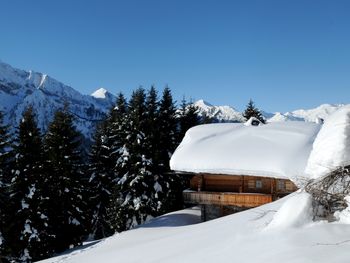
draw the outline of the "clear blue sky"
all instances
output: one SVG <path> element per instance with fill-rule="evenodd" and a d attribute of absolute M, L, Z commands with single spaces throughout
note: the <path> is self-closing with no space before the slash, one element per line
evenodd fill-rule
<path fill-rule="evenodd" d="M 48 74 L 87 95 L 101 86 L 114 93 L 122 91 L 127 95 L 140 84 L 146 88 L 153 84 L 160 90 L 167 84 L 172 88 L 175 98 L 179 101 L 183 95 L 196 99 L 202 98 L 214 104 L 228 104 L 242 110 L 251 97 L 261 109 L 268 111 L 285 111 L 301 108 L 310 108 L 323 103 L 350 103 L 350 1 L 264 0 L 251 1 L 161 0 L 90 1 L 86 0 L 35 0 L 31 1 L 15 0 L 1 0 L 0 17 L 0 59 L 18 68 L 31 69 Z"/>

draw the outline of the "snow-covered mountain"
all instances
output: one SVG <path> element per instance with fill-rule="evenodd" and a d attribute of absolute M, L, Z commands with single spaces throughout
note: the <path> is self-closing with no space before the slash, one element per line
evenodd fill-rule
<path fill-rule="evenodd" d="M 96 122 L 104 117 L 106 113 L 113 105 L 116 97 L 103 88 L 97 90 L 90 95 L 84 95 L 72 88 L 56 80 L 45 74 L 32 71 L 26 71 L 14 68 L 7 64 L 0 61 L 0 110 L 5 113 L 5 121 L 13 127 L 17 126 L 23 111 L 29 105 L 33 105 L 37 115 L 39 127 L 43 130 L 47 129 L 48 124 L 52 119 L 54 112 L 68 102 L 72 113 L 76 116 L 76 126 L 86 137 L 90 138 Z M 274 113 L 262 112 L 266 119 L 270 122 L 295 120 L 302 121 L 314 121 L 318 118 L 326 119 L 332 113 L 345 105 L 343 104 L 323 104 L 316 108 L 307 110 L 302 109 L 284 113 Z M 218 122 L 242 122 L 244 119 L 241 112 L 230 106 L 215 106 L 203 100 L 199 100 L 193 103 L 199 110 L 200 115 L 209 117 Z"/>
<path fill-rule="evenodd" d="M 318 118 L 326 119 L 333 113 L 344 106 L 346 105 L 344 104 L 323 104 L 313 109 L 305 110 L 304 109 L 296 110 L 290 113 L 286 113 L 297 118 L 301 118 L 305 120 L 306 121 L 314 121 Z"/>
<path fill-rule="evenodd" d="M 325 120 L 330 115 L 337 110 L 346 105 L 344 104 L 323 104 L 315 108 L 306 110 L 305 109 L 301 109 L 290 112 L 283 113 L 279 112 L 274 113 L 270 113 L 262 111 L 263 116 L 267 119 L 268 122 L 295 121 L 303 121 L 314 122 L 321 118 Z M 199 100 L 193 103 L 198 107 L 199 114 L 202 116 L 204 115 L 213 119 L 218 122 L 241 122 L 245 120 L 241 112 L 230 106 L 214 106 L 207 102 L 203 100 Z"/>
<path fill-rule="evenodd" d="M 206 116 L 218 122 L 243 122 L 244 118 L 241 112 L 238 111 L 234 108 L 230 106 L 214 106 L 207 102 L 203 100 L 199 100 L 193 103 L 198 109 L 199 115 L 202 116 Z"/>
<path fill-rule="evenodd" d="M 72 88 L 56 80 L 45 74 L 32 71 L 26 71 L 14 68 L 7 64 L 0 61 L 0 110 L 5 113 L 5 121 L 13 127 L 18 126 L 19 121 L 24 110 L 28 105 L 33 105 L 35 111 L 37 115 L 39 127 L 44 131 L 47 127 L 49 122 L 52 120 L 54 112 L 58 109 L 63 107 L 68 102 L 70 110 L 76 118 L 75 123 L 77 127 L 85 136 L 89 138 L 97 121 L 102 119 L 115 101 L 115 97 L 104 89 L 99 89 L 91 95 L 83 95 Z"/>

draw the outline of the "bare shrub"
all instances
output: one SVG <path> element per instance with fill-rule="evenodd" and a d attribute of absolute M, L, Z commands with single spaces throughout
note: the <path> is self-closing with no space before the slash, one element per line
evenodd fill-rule
<path fill-rule="evenodd" d="M 305 191 L 312 195 L 313 199 L 313 203 L 314 213 L 315 217 L 319 217 L 328 219 L 330 221 L 334 220 L 333 215 L 335 211 L 339 211 L 345 209 L 347 206 L 346 200 L 345 202 L 344 197 L 350 194 L 350 165 L 345 167 L 340 167 L 333 171 L 328 174 L 320 179 L 313 180 L 308 182 L 305 187 Z"/>

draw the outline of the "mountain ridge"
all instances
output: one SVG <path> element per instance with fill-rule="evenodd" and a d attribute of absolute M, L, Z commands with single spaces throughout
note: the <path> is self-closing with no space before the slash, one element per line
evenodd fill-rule
<path fill-rule="evenodd" d="M 347 105 L 348 104 L 322 104 L 317 107 L 309 109 L 299 109 L 283 113 L 279 112 L 269 113 L 270 112 L 261 111 L 267 122 L 296 121 L 317 122 L 319 118 L 324 120 L 328 118 L 328 116 L 335 112 L 337 110 Z M 233 107 L 227 105 L 215 106 L 201 99 L 193 103 L 198 109 L 199 115 L 208 117 L 214 120 L 214 122 L 240 122 L 245 121 L 242 113 Z"/>
<path fill-rule="evenodd" d="M 5 114 L 5 121 L 13 127 L 17 126 L 24 110 L 28 106 L 32 104 L 38 119 L 38 125 L 43 131 L 46 130 L 49 123 L 52 119 L 55 111 L 63 107 L 65 103 L 69 104 L 71 113 L 76 117 L 75 124 L 85 137 L 90 138 L 94 129 L 96 121 L 102 120 L 108 111 L 113 105 L 115 101 L 115 97 L 110 93 L 104 98 L 98 98 L 88 95 L 84 95 L 73 88 L 60 82 L 46 74 L 36 72 L 31 70 L 27 71 L 14 68 L 8 64 L 0 61 L 0 108 Z"/>
<path fill-rule="evenodd" d="M 5 122 L 12 127 L 17 127 L 23 111 L 28 106 L 32 104 L 38 119 L 38 125 L 42 131 L 46 130 L 49 123 L 52 119 L 55 111 L 63 107 L 66 102 L 70 105 L 70 111 L 76 117 L 75 124 L 86 138 L 92 138 L 92 134 L 97 122 L 104 119 L 110 108 L 114 106 L 116 97 L 114 95 L 103 88 L 98 89 L 90 95 L 85 95 L 71 87 L 53 78 L 48 75 L 30 70 L 28 71 L 14 68 L 10 65 L 5 63 L 0 60 L 0 110 L 5 113 Z M 283 113 L 279 112 L 271 113 L 262 111 L 263 116 L 270 122 L 283 121 L 317 121 L 318 118 L 325 119 L 331 114 L 346 104 L 323 104 L 315 108 L 307 109 L 300 109 Z M 231 106 L 224 105 L 218 106 L 213 105 L 202 99 L 193 103 L 198 109 L 199 115 L 209 117 L 215 122 L 244 122 L 245 120 L 241 112 Z"/>

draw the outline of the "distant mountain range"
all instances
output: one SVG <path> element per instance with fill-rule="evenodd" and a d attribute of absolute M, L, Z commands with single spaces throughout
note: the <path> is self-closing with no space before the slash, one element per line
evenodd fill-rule
<path fill-rule="evenodd" d="M 13 127 L 17 126 L 24 110 L 29 105 L 33 105 L 38 118 L 38 125 L 42 130 L 46 130 L 48 123 L 52 120 L 54 112 L 58 109 L 63 107 L 66 102 L 69 103 L 71 112 L 76 118 L 75 123 L 77 127 L 87 138 L 91 137 L 96 122 L 102 119 L 115 102 L 115 96 L 103 89 L 99 89 L 91 95 L 83 95 L 72 88 L 44 74 L 32 71 L 27 71 L 16 69 L 7 64 L 0 62 L 0 110 L 5 113 L 5 121 Z"/>
<path fill-rule="evenodd" d="M 295 121 L 302 121 L 315 122 L 319 119 L 327 119 L 328 116 L 340 108 L 344 106 L 344 104 L 323 104 L 313 109 L 306 110 L 302 109 L 284 113 L 277 112 L 275 113 L 269 113 L 262 111 L 263 116 L 265 117 L 268 122 Z M 193 104 L 198 107 L 201 116 L 206 116 L 213 119 L 218 122 L 241 122 L 245 120 L 241 112 L 232 107 L 228 106 L 214 106 L 207 102 L 203 100 L 198 100 Z"/>
<path fill-rule="evenodd" d="M 13 127 L 17 127 L 23 112 L 28 105 L 33 105 L 38 118 L 38 125 L 42 130 L 46 130 L 56 110 L 63 107 L 66 102 L 69 103 L 71 112 L 76 118 L 75 123 L 77 127 L 87 138 L 91 138 L 96 123 L 104 118 L 109 110 L 114 104 L 115 100 L 115 96 L 104 89 L 98 89 L 90 95 L 84 95 L 72 88 L 44 74 L 32 71 L 26 71 L 14 68 L 7 64 L 0 61 L 0 110 L 5 113 L 5 121 Z M 329 115 L 344 105 L 342 104 L 334 105 L 324 104 L 316 108 L 307 110 L 302 109 L 284 113 L 269 113 L 263 112 L 263 114 L 269 122 L 280 121 L 314 121 L 318 118 L 326 119 Z M 194 103 L 198 108 L 200 115 L 205 115 L 213 119 L 218 122 L 240 122 L 244 121 L 242 114 L 234 108 L 229 106 L 214 106 L 203 100 L 199 100 Z"/>

